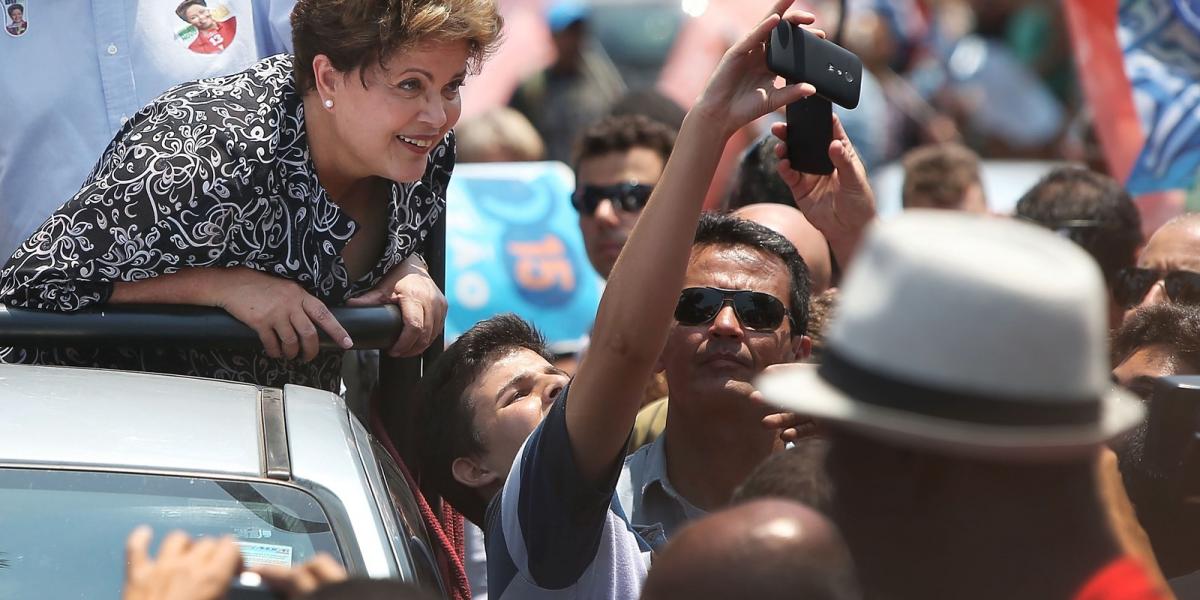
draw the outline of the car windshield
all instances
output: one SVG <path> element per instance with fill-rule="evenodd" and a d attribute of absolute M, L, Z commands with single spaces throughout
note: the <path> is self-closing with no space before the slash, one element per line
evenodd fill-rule
<path fill-rule="evenodd" d="M 178 529 L 196 536 L 232 535 L 237 539 L 247 565 L 294 565 L 323 551 L 342 561 L 329 521 L 314 498 L 301 490 L 280 484 L 239 482 L 189 477 L 27 469 L 0 469 L 0 598 L 120 598 L 125 569 L 125 539 L 140 524 L 150 525 L 155 532 L 152 556 L 166 533 Z"/>

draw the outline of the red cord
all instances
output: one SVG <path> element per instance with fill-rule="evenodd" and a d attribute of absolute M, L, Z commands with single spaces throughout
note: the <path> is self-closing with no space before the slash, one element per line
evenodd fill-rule
<path fill-rule="evenodd" d="M 464 518 L 453 507 L 438 498 L 443 518 L 439 519 L 417 484 L 408 467 L 401 458 L 383 425 L 382 420 L 377 410 L 372 407 L 371 414 L 371 430 L 399 467 L 403 474 L 416 501 L 423 520 L 427 529 L 436 540 L 442 551 L 438 553 L 440 566 L 448 588 L 448 592 L 454 600 L 471 600 L 471 592 L 462 557 L 465 553 Z"/>

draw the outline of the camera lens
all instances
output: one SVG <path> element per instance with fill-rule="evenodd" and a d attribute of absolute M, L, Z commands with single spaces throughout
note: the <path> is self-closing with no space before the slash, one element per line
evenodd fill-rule
<path fill-rule="evenodd" d="M 854 76 L 852 72 L 850 71 L 845 71 L 844 76 L 845 80 L 849 83 L 853 83 L 854 81 Z"/>

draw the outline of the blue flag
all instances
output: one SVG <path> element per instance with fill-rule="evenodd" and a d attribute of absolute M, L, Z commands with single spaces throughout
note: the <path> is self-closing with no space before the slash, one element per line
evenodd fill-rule
<path fill-rule="evenodd" d="M 1122 0 L 1119 11 L 1119 37 L 1125 57 L 1125 67 L 1132 89 L 1135 104 L 1146 136 L 1145 143 L 1127 183 L 1128 190 L 1135 195 L 1174 189 L 1192 189 L 1200 166 L 1200 0 Z"/>

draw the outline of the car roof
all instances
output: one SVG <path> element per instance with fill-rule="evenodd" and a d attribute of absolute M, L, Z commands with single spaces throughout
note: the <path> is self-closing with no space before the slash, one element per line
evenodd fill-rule
<path fill-rule="evenodd" d="M 0 458 L 0 463 L 98 467 L 135 470 L 223 474 L 260 477 L 264 474 L 261 426 L 259 416 L 259 386 L 188 377 L 89 369 L 0 364 Z"/>

